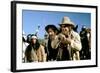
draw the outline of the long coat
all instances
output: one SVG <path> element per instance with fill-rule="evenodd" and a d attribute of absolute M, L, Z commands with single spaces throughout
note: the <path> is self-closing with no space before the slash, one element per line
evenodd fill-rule
<path fill-rule="evenodd" d="M 26 48 L 25 55 L 27 61 L 25 62 L 42 62 L 46 61 L 46 56 L 44 48 L 41 44 L 37 50 L 36 50 L 30 45 Z"/>
<path fill-rule="evenodd" d="M 57 56 L 58 60 L 80 60 L 80 56 L 79 52 L 81 49 L 82 48 L 81 43 L 80 37 L 78 33 L 73 31 L 72 30 L 70 36 L 71 34 L 71 44 L 62 44 L 64 45 L 60 44 L 59 45 L 58 58 Z M 63 36 L 64 36 L 61 32 L 58 36 L 59 38 L 58 39 L 62 37 Z"/>

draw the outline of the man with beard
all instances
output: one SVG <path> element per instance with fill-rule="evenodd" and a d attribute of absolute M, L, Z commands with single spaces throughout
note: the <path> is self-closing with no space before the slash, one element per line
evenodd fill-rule
<path fill-rule="evenodd" d="M 63 17 L 62 23 L 60 24 L 60 28 L 61 30 L 59 36 L 58 34 L 60 42 L 59 47 L 58 56 L 57 54 L 58 60 L 62 61 L 69 60 L 80 60 L 80 57 L 79 52 L 81 49 L 81 43 L 79 34 L 77 32 L 73 31 L 74 24 L 70 19 L 69 17 Z"/>

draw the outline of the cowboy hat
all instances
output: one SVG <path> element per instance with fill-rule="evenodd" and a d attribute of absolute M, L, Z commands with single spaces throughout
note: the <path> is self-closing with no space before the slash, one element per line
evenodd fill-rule
<path fill-rule="evenodd" d="M 48 33 L 48 29 L 50 28 L 54 31 L 58 31 L 57 32 L 59 31 L 55 25 L 49 24 L 51 25 L 47 25 L 45 28 L 45 29 Z"/>
<path fill-rule="evenodd" d="M 72 26 L 74 27 L 74 23 L 71 21 L 69 17 L 65 16 L 64 16 L 61 23 L 58 25 L 62 26 L 60 25 Z"/>

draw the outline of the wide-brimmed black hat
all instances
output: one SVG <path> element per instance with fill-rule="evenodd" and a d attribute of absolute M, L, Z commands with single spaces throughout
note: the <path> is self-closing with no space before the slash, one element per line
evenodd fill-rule
<path fill-rule="evenodd" d="M 51 25 L 47 25 L 45 28 L 45 29 L 48 33 L 48 29 L 51 28 L 54 32 L 57 31 L 58 33 L 59 30 L 58 29 L 55 25 L 49 24 Z"/>

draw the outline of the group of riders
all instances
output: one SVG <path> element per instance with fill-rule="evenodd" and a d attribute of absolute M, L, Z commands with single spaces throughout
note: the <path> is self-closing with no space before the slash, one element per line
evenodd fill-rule
<path fill-rule="evenodd" d="M 59 23 L 60 28 L 59 29 L 54 25 L 52 24 L 48 24 L 45 28 L 45 32 L 46 30 L 47 34 L 46 38 L 45 38 L 43 43 L 40 43 L 38 39 L 37 35 L 33 34 L 31 34 L 27 36 L 27 40 L 25 40 L 24 36 L 23 39 L 23 49 L 25 44 L 26 45 L 25 50 L 23 52 L 23 62 L 39 62 L 56 61 L 62 61 L 79 60 L 86 60 L 91 59 L 91 30 L 86 28 L 87 27 L 83 26 L 81 32 L 80 30 L 80 35 L 77 31 L 73 30 L 75 29 L 75 24 L 71 21 L 69 17 L 65 16 L 64 16 L 60 24 Z M 26 44 L 28 43 L 28 45 Z"/>

